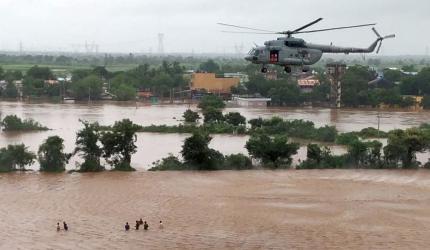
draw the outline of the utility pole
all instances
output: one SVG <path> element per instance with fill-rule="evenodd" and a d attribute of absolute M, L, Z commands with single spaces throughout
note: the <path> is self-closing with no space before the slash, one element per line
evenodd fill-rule
<path fill-rule="evenodd" d="M 380 136 L 380 122 L 381 116 L 380 115 L 380 111 L 378 108 L 377 121 L 378 121 L 377 128 L 377 133 L 379 139 Z"/>
<path fill-rule="evenodd" d="M 383 117 L 380 112 L 380 110 L 378 107 L 377 120 L 377 134 L 379 139 L 380 137 L 380 130 L 381 118 L 390 118 L 388 117 Z"/>

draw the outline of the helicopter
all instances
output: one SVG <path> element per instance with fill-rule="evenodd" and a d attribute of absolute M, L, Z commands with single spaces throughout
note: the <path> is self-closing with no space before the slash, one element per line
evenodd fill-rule
<path fill-rule="evenodd" d="M 302 71 L 306 72 L 310 70 L 309 66 L 318 62 L 324 53 L 342 53 L 346 54 L 355 53 L 373 53 L 377 47 L 376 53 L 380 52 L 383 40 L 391 38 L 395 38 L 395 34 L 385 36 L 381 36 L 379 32 L 373 27 L 371 28 L 378 38 L 367 48 L 343 47 L 328 45 L 323 45 L 308 43 L 303 39 L 294 37 L 292 35 L 301 34 L 323 32 L 327 31 L 348 29 L 372 26 L 375 26 L 376 23 L 330 28 L 314 30 L 305 30 L 323 20 L 323 18 L 319 18 L 314 21 L 294 30 L 282 31 L 272 31 L 263 29 L 259 29 L 229 24 L 223 23 L 217 23 L 220 25 L 232 28 L 243 29 L 249 31 L 221 31 L 228 33 L 255 34 L 285 35 L 274 40 L 266 41 L 263 46 L 255 45 L 244 59 L 255 64 L 262 64 L 261 73 L 268 73 L 267 65 L 276 65 L 284 67 L 286 73 L 292 73 L 292 67 L 301 67 Z"/>

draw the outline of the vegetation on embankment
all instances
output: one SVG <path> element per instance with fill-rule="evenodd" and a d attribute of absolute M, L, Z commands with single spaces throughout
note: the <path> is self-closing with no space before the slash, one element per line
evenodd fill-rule
<path fill-rule="evenodd" d="M 416 160 L 416 154 L 422 152 L 428 152 L 430 148 L 430 129 L 426 126 L 421 128 L 415 128 L 404 130 L 393 130 L 388 135 L 388 143 L 384 148 L 382 143 L 378 141 L 363 141 L 358 138 L 347 142 L 347 153 L 342 155 L 333 155 L 330 148 L 316 144 L 308 144 L 307 149 L 307 158 L 295 168 L 300 169 L 415 169 L 421 167 L 430 168 L 430 161 L 424 165 Z M 211 137 L 203 132 L 196 132 L 185 140 L 181 153 L 183 160 L 171 155 L 154 163 L 152 171 L 181 170 L 225 170 L 266 168 L 275 169 L 283 169 L 291 167 L 292 158 L 297 152 L 300 145 L 290 142 L 286 136 L 278 135 L 273 136 L 263 133 L 256 133 L 252 135 L 246 144 L 246 148 L 252 159 L 244 155 L 236 155 L 224 156 L 219 152 L 208 147 Z"/>

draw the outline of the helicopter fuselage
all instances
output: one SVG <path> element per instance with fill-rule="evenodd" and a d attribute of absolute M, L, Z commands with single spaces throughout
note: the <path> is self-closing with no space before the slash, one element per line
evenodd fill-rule
<path fill-rule="evenodd" d="M 219 25 L 241 29 L 248 30 L 248 32 L 235 32 L 223 31 L 230 33 L 266 34 L 281 34 L 286 36 L 277 39 L 265 42 L 263 46 L 258 46 L 249 52 L 245 59 L 255 64 L 263 64 L 262 72 L 266 74 L 268 64 L 284 66 L 287 73 L 291 73 L 291 66 L 301 66 L 303 71 L 309 70 L 308 66 L 317 63 L 321 58 L 324 53 L 342 53 L 346 54 L 355 53 L 372 53 L 378 45 L 377 54 L 381 50 L 382 40 L 395 37 L 395 35 L 381 36 L 374 27 L 372 29 L 378 38 L 367 48 L 343 47 L 328 45 L 322 45 L 306 43 L 303 39 L 292 37 L 296 34 L 312 33 L 355 28 L 373 26 L 377 23 L 348 26 L 311 30 L 305 30 L 324 19 L 320 17 L 314 21 L 294 30 L 282 31 L 274 31 L 222 23 L 218 23 Z"/>
<path fill-rule="evenodd" d="M 293 66 L 312 65 L 318 62 L 321 58 L 324 53 L 320 50 L 315 48 L 311 48 L 307 47 L 305 43 L 302 39 L 290 38 L 278 38 L 277 40 L 267 41 L 264 46 L 257 47 L 251 50 L 247 57 L 245 59 L 253 63 L 258 64 L 262 64 L 266 65 L 270 64 L 282 66 Z"/>
<path fill-rule="evenodd" d="M 283 66 L 289 71 L 291 70 L 291 66 L 301 66 L 303 69 L 306 66 L 313 65 L 319 61 L 324 53 L 342 53 L 346 54 L 353 53 L 370 53 L 374 51 L 377 45 L 382 40 L 379 38 L 375 41 L 367 48 L 342 47 L 330 45 L 322 45 L 307 43 L 302 39 L 291 37 L 282 37 L 275 40 L 265 42 L 264 46 L 259 46 L 251 50 L 245 58 L 247 60 L 255 64 L 263 64 L 263 70 L 265 70 L 265 65 L 270 65 L 268 64 Z"/>

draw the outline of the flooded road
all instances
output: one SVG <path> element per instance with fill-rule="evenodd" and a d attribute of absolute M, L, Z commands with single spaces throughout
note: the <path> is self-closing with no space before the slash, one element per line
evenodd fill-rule
<path fill-rule="evenodd" d="M 430 243 L 430 171 L 410 171 L 330 170 L 326 171 L 259 171 L 198 173 L 192 172 L 156 172 L 77 174 L 57 174 L 53 175 L 34 173 L 0 175 L 0 214 L 0 249 L 311 249 L 427 249 Z M 133 227 L 135 220 L 142 218 L 150 223 L 149 231 L 124 231 L 123 226 L 127 220 Z M 64 220 L 69 224 L 70 232 L 56 232 L 55 224 Z M 158 229 L 158 220 L 163 220 L 164 230 Z"/>
<path fill-rule="evenodd" d="M 57 135 L 65 139 L 66 150 L 70 152 L 74 150 L 76 133 L 81 127 L 79 120 L 97 121 L 103 125 L 111 125 L 116 121 L 127 117 L 137 124 L 146 125 L 156 124 L 157 125 L 166 124 L 170 125 L 179 124 L 183 113 L 189 106 L 183 105 L 150 106 L 141 104 L 129 103 L 120 104 L 116 103 L 69 104 L 35 103 L 0 102 L 0 110 L 2 118 L 10 114 L 15 114 L 23 118 L 32 118 L 53 130 L 41 132 L 11 133 L 0 132 L 0 147 L 22 142 L 29 146 L 31 150 L 36 152 L 39 146 L 48 136 Z M 377 118 L 378 112 L 374 110 L 336 110 L 317 108 L 227 108 L 225 112 L 238 111 L 249 119 L 260 117 L 266 118 L 278 116 L 288 119 L 301 119 L 313 121 L 317 126 L 330 125 L 336 126 L 339 131 L 344 132 L 360 130 L 366 127 L 377 127 Z M 133 156 L 132 165 L 138 169 L 148 169 L 153 162 L 167 156 L 170 152 L 178 156 L 181 149 L 182 144 L 187 135 L 169 134 L 155 134 L 139 133 L 138 138 L 138 152 Z M 396 128 L 406 128 L 419 125 L 430 120 L 430 112 L 383 111 L 381 115 L 381 129 L 386 131 Z M 225 154 L 238 153 L 246 153 L 244 146 L 248 138 L 224 135 L 215 135 L 211 146 Z M 302 148 L 294 160 L 303 159 L 306 155 L 306 149 Z M 79 158 L 73 157 L 67 168 L 72 170 Z M 341 154 L 344 150 L 336 146 L 333 151 Z"/>

